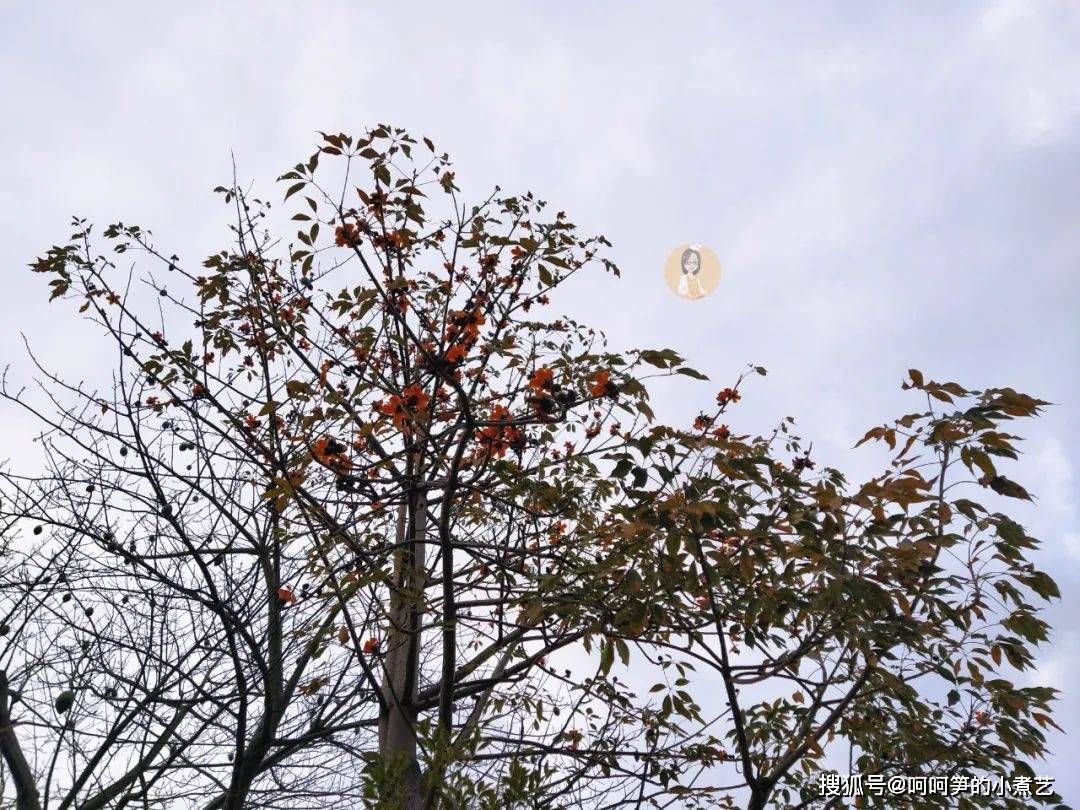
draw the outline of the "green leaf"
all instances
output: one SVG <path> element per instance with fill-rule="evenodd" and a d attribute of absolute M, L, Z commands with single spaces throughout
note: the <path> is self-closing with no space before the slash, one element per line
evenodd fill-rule
<path fill-rule="evenodd" d="M 988 483 L 992 490 L 1003 496 L 1031 501 L 1033 497 L 1020 485 L 1003 476 L 998 475 L 991 478 Z"/>
<path fill-rule="evenodd" d="M 707 376 L 700 372 L 688 367 L 679 368 L 676 373 L 700 380 L 709 380 Z"/>
<path fill-rule="evenodd" d="M 286 389 L 290 397 L 303 400 L 309 399 L 313 392 L 311 386 L 306 382 L 298 380 L 290 380 L 286 382 Z"/>
<path fill-rule="evenodd" d="M 605 639 L 601 645 L 600 673 L 605 675 L 609 672 L 614 661 L 614 645 L 610 639 Z"/>

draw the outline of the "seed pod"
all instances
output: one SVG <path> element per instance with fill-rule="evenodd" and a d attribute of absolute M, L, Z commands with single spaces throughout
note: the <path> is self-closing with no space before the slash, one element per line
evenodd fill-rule
<path fill-rule="evenodd" d="M 63 714 L 70 710 L 75 702 L 76 694 L 74 690 L 65 690 L 56 697 L 54 705 L 55 711 L 59 714 Z"/>

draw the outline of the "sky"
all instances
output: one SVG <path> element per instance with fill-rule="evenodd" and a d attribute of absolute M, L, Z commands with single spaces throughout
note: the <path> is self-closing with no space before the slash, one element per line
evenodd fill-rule
<path fill-rule="evenodd" d="M 233 155 L 241 177 L 275 200 L 274 178 L 314 150 L 317 130 L 354 132 L 383 121 L 429 137 L 454 157 L 459 186 L 479 197 L 497 184 L 507 191 L 531 191 L 613 242 L 622 280 L 598 272 L 575 280 L 556 304 L 607 333 L 613 347 L 672 347 L 712 380 L 661 385 L 654 391 L 661 418 L 688 420 L 751 362 L 770 370 L 749 384 L 732 425 L 762 431 L 790 413 L 820 460 L 862 478 L 884 460 L 871 449 L 850 450 L 866 429 L 921 405 L 898 387 L 908 367 L 975 388 L 1010 385 L 1056 404 L 1026 430 L 1025 456 L 1010 474 L 1038 496 L 1034 505 L 1007 504 L 1044 546 L 1037 562 L 1056 577 L 1065 597 L 1048 612 L 1056 631 L 1029 680 L 1064 689 L 1055 719 L 1071 734 L 1051 737 L 1055 754 L 1043 766 L 1067 801 L 1080 798 L 1080 693 L 1072 676 L 1080 662 L 1080 524 L 1080 376 L 1080 227 L 1080 3 L 1051 0 L 922 3 L 666 2 L 391 4 L 332 2 L 45 3 L 9 1 L 0 6 L 0 257 L 5 301 L 0 362 L 16 387 L 33 377 L 23 337 L 44 362 L 77 378 L 107 381 L 110 346 L 46 301 L 42 280 L 25 266 L 48 246 L 67 239 L 71 215 L 148 226 L 166 251 L 197 259 L 225 246 L 227 217 L 211 188 L 231 178 Z M 709 244 L 724 266 L 720 286 L 704 301 L 685 302 L 666 289 L 662 265 L 675 245 Z M 0 457 L 32 464 L 31 424 L 7 407 L 0 411 Z"/>

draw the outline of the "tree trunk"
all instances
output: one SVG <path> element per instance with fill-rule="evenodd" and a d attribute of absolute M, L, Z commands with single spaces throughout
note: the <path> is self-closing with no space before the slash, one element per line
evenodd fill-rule
<path fill-rule="evenodd" d="M 399 548 L 395 555 L 394 587 L 391 593 L 382 691 L 384 703 L 379 720 L 379 745 L 384 761 L 405 768 L 401 776 L 406 809 L 422 807 L 421 773 L 417 755 L 415 725 L 417 720 L 416 701 L 418 687 L 421 610 L 424 582 L 425 536 L 427 513 L 423 494 L 410 498 L 407 507 L 403 503 L 398 516 L 397 540 Z"/>
<path fill-rule="evenodd" d="M 16 810 L 41 810 L 39 792 L 35 783 L 32 771 L 24 755 L 14 730 L 11 718 L 9 701 L 10 693 L 6 672 L 0 669 L 0 752 L 12 776 L 16 792 Z"/>
<path fill-rule="evenodd" d="M 767 802 L 771 789 L 768 787 L 760 785 L 752 790 L 751 797 L 747 805 L 747 810 L 763 810 L 767 807 Z"/>

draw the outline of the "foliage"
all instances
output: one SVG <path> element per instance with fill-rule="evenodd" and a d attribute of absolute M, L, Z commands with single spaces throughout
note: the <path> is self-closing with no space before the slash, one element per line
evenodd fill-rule
<path fill-rule="evenodd" d="M 859 487 L 814 462 L 786 420 L 770 437 L 739 435 L 720 420 L 743 396 L 744 374 L 687 428 L 656 424 L 644 382 L 651 376 L 701 376 L 671 350 L 614 351 L 588 326 L 542 314 L 555 287 L 593 266 L 618 274 L 602 237 L 590 237 L 528 193 L 464 205 L 447 156 L 383 125 L 358 138 L 325 134 L 317 152 L 281 177 L 299 231 L 286 249 L 270 234 L 271 208 L 234 184 L 216 189 L 233 212 L 235 244 L 190 269 L 137 225 L 110 225 L 99 248 L 86 221 L 31 266 L 49 278 L 53 298 L 75 301 L 119 349 L 111 389 L 72 385 L 41 368 L 41 397 L 4 385 L 4 396 L 41 418 L 45 474 L 2 473 L 4 534 L 16 538 L 3 559 L 0 708 L 4 757 L 23 807 L 406 807 L 821 806 L 815 775 L 836 750 L 863 773 L 1030 773 L 1052 721 L 1053 689 L 1013 684 L 1047 634 L 1037 603 L 1058 596 L 1053 580 L 1027 559 L 1036 542 L 1016 522 L 969 499 L 979 486 L 1005 497 L 1031 497 L 998 469 L 1017 453 L 1004 422 L 1035 415 L 1045 403 L 1006 388 L 975 391 L 909 374 L 926 407 L 866 434 L 896 452 L 886 472 Z M 161 269 L 138 275 L 117 265 L 128 253 Z M 1011 807 L 1011 799 L 973 798 L 968 806 Z M 62 691 L 74 698 L 62 713 L 52 705 Z"/>

